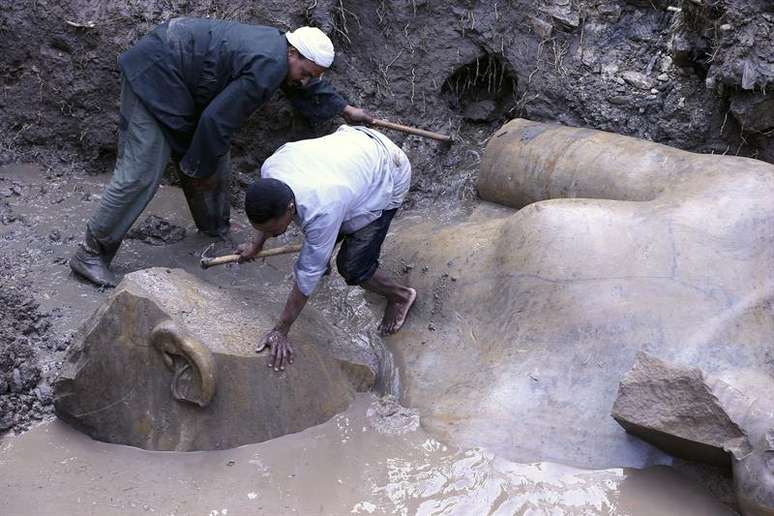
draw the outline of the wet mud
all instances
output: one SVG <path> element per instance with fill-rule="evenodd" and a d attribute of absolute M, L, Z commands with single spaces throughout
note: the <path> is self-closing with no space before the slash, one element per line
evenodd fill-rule
<path fill-rule="evenodd" d="M 699 485 L 662 466 L 643 471 L 618 469 L 590 471 L 549 463 L 518 464 L 504 460 L 482 448 L 458 449 L 439 442 L 399 413 L 385 414 L 390 402 L 376 399 L 371 395 L 360 395 L 348 410 L 321 425 L 264 443 L 216 452 L 165 453 L 94 442 L 59 422 L 46 423 L 20 436 L 0 441 L 0 467 L 15 474 L 0 479 L 5 508 L 12 514 L 58 515 L 62 514 L 105 515 L 157 513 L 217 515 L 250 514 L 402 514 L 458 515 L 463 514 L 623 514 L 634 516 L 677 514 L 688 516 L 731 515 L 735 513 L 711 498 Z"/>
<path fill-rule="evenodd" d="M 127 234 L 126 238 L 129 239 L 139 240 L 150 245 L 161 246 L 181 241 L 185 238 L 186 234 L 185 228 L 175 225 L 164 219 L 155 215 L 150 215 L 138 226 L 133 227 Z"/>
<path fill-rule="evenodd" d="M 15 181 L 0 174 L 0 250 L 0 341 L 0 432 L 26 430 L 31 422 L 40 420 L 52 414 L 52 397 L 48 381 L 55 372 L 45 357 L 63 352 L 70 342 L 65 338 L 58 338 L 51 330 L 51 316 L 29 289 L 33 281 L 20 272 L 19 264 L 32 257 L 16 251 L 11 229 L 24 227 L 28 220 L 12 208 L 31 192 L 24 182 Z M 48 233 L 39 238 L 46 245 L 53 245 L 62 239 L 61 232 L 52 228 Z"/>
<path fill-rule="evenodd" d="M 52 339 L 49 333 L 50 323 L 46 314 L 40 312 L 38 305 L 31 296 L 11 288 L 11 283 L 5 278 L 0 283 L 0 300 L 2 315 L 0 319 L 0 433 L 13 430 L 18 431 L 27 429 L 31 421 L 38 421 L 52 414 L 52 393 L 45 377 L 47 373 L 39 362 L 39 355 L 48 351 L 62 351 L 68 343 Z"/>

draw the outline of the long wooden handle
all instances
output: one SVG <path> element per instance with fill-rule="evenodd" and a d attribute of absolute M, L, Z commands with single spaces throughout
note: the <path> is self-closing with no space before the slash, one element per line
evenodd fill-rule
<path fill-rule="evenodd" d="M 212 258 L 202 258 L 199 263 L 204 270 L 214 266 L 230 263 L 237 262 L 239 261 L 241 255 L 237 254 L 233 254 Z M 295 253 L 300 251 L 302 247 L 302 244 L 290 244 L 292 245 L 282 246 L 262 251 L 255 256 L 255 258 L 263 258 L 278 255 Z"/>
<path fill-rule="evenodd" d="M 407 133 L 447 142 L 452 141 L 452 137 L 444 134 L 432 132 L 417 128 L 403 125 L 379 119 L 375 119 L 370 125 L 392 129 Z"/>

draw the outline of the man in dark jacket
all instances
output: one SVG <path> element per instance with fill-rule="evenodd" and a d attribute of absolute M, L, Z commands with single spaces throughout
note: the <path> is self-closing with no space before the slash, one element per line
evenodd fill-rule
<path fill-rule="evenodd" d="M 177 18 L 160 25 L 119 58 L 122 82 L 118 156 L 111 182 L 102 196 L 100 205 L 87 224 L 85 239 L 69 262 L 74 272 L 98 285 L 115 286 L 116 279 L 109 267 L 125 235 L 155 194 L 170 156 L 179 161 L 180 178 L 194 221 L 201 232 L 218 237 L 228 232 L 230 209 L 227 197 L 230 172 L 229 146 L 233 134 L 277 89 L 281 89 L 294 107 L 312 121 L 326 120 L 340 114 L 351 123 L 373 121 L 365 110 L 351 106 L 319 77 L 333 62 L 334 52 L 330 39 L 317 28 L 306 27 L 284 34 L 275 28 L 208 19 Z"/>

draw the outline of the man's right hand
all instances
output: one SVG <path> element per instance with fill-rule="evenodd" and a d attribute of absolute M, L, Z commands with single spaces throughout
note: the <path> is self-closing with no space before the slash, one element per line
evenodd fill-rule
<path fill-rule="evenodd" d="M 342 117 L 350 124 L 369 124 L 373 123 L 374 119 L 373 115 L 367 111 L 361 108 L 357 108 L 347 104 L 342 113 Z"/>
<path fill-rule="evenodd" d="M 237 263 L 241 263 L 248 262 L 254 260 L 257 254 L 261 251 L 263 246 L 263 242 L 259 242 L 255 240 L 251 240 L 240 244 L 234 252 L 236 254 L 240 255 L 239 262 Z"/>
<path fill-rule="evenodd" d="M 274 328 L 264 335 L 259 342 L 256 352 L 259 353 L 268 347 L 271 351 L 270 361 L 266 364 L 277 372 L 284 371 L 286 365 L 291 365 L 294 361 L 294 352 L 286 332 L 280 329 Z"/>

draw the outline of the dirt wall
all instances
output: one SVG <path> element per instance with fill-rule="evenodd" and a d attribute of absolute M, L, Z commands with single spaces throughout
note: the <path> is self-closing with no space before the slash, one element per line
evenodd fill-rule
<path fill-rule="evenodd" d="M 205 0 L 77 0 L 24 2 L 0 0 L 0 38 L 4 46 L 0 59 L 0 163 L 23 159 L 53 162 L 86 159 L 94 171 L 109 171 L 115 152 L 119 89 L 116 56 L 161 20 L 180 15 L 219 17 L 289 29 L 302 24 L 318 25 L 331 34 L 339 53 L 330 78 L 354 104 L 363 106 L 386 118 L 455 134 L 459 141 L 452 147 L 391 133 L 410 154 L 416 169 L 411 202 L 474 197 L 473 181 L 484 142 L 500 123 L 516 116 L 637 136 L 695 151 L 746 155 L 774 161 L 774 147 L 769 136 L 774 126 L 774 101 L 764 93 L 774 78 L 774 61 L 771 36 L 774 7 L 766 0 L 710 0 L 700 5 L 689 0 L 657 1 L 545 0 L 537 3 L 525 1 L 341 0 L 233 2 Z M 235 189 L 247 181 L 265 158 L 283 142 L 324 133 L 331 125 L 311 128 L 279 96 L 259 110 L 234 141 L 237 170 Z"/>

